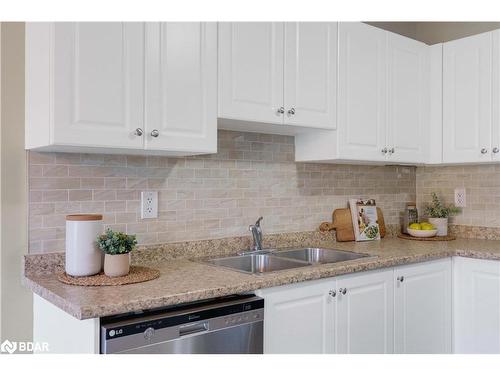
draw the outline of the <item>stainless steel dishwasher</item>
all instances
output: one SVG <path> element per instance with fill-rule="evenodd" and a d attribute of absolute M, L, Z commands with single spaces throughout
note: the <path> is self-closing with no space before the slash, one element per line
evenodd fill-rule
<path fill-rule="evenodd" d="M 221 298 L 173 308 L 159 309 L 101 319 L 101 353 L 106 354 L 118 353 L 133 354 L 236 354 L 258 354 L 263 353 L 263 334 L 264 300 L 254 295 L 244 295 Z"/>

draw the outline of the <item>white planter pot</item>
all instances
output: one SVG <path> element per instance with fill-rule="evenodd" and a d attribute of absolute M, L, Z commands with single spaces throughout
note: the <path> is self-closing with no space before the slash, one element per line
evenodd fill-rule
<path fill-rule="evenodd" d="M 429 218 L 428 220 L 437 230 L 437 236 L 447 236 L 448 232 L 448 218 Z"/>
<path fill-rule="evenodd" d="M 103 265 L 103 254 L 97 246 L 96 237 L 102 230 L 102 215 L 81 214 L 77 215 L 66 215 L 66 245 L 65 268 L 67 274 L 73 276 L 89 276 L 101 272 Z"/>
<path fill-rule="evenodd" d="M 128 274 L 130 269 L 130 253 L 125 254 L 119 254 L 115 255 L 105 254 L 104 265 L 104 272 L 106 276 L 113 277 L 117 277 L 124 276 Z"/>

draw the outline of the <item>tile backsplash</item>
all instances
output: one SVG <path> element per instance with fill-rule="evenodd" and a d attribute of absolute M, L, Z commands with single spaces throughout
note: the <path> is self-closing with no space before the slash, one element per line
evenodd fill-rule
<path fill-rule="evenodd" d="M 383 211 L 387 224 L 398 224 L 400 213 L 407 202 L 416 200 L 416 171 L 414 167 L 391 166 L 367 166 L 294 163 L 294 137 L 288 136 L 219 131 L 217 154 L 182 158 L 151 156 L 139 156 L 29 152 L 29 236 L 31 253 L 64 250 L 65 226 L 65 215 L 72 213 L 103 213 L 105 225 L 114 229 L 137 234 L 140 244 L 151 244 L 248 235 L 248 225 L 263 215 L 263 233 L 293 232 L 315 230 L 322 221 L 331 220 L 332 209 L 346 206 L 350 197 L 367 196 L 375 198 Z M 159 218 L 140 220 L 140 192 L 146 190 L 159 191 Z"/>
<path fill-rule="evenodd" d="M 457 225 L 462 225 L 478 227 L 500 227 L 500 165 L 470 165 L 468 166 L 460 166 L 418 167 L 416 180 L 417 184 L 417 202 L 422 215 L 425 204 L 431 201 L 431 192 L 435 191 L 445 204 L 454 204 L 454 188 L 466 187 L 466 206 L 460 214 L 451 217 L 450 223 Z"/>

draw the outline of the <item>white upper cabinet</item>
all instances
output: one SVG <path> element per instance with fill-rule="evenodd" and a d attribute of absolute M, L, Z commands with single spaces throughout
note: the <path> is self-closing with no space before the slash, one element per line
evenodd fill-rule
<path fill-rule="evenodd" d="M 183 152 L 194 150 L 201 152 L 215 153 L 217 149 L 217 133 L 216 129 L 217 105 L 217 23 L 169 22 L 146 24 L 146 39 L 147 43 L 146 70 L 146 98 L 145 149 L 150 150 L 167 150 Z"/>
<path fill-rule="evenodd" d="M 338 90 L 338 118 L 335 131 L 300 133 L 295 137 L 296 161 L 340 161 L 420 164 L 425 162 L 427 158 L 426 137 L 429 119 L 430 67 L 429 61 L 430 47 L 417 41 L 359 22 L 339 23 Z"/>
<path fill-rule="evenodd" d="M 307 22 L 299 23 L 285 23 L 285 30 L 284 101 L 285 114 L 284 119 L 284 124 L 329 129 L 335 129 L 337 110 L 336 111 L 337 71 L 338 29 L 337 23 Z"/>
<path fill-rule="evenodd" d="M 335 308 L 335 298 L 332 294 L 335 288 L 335 279 L 330 279 L 322 280 L 265 289 L 258 292 L 265 300 L 264 341 L 264 353 L 269 354 L 276 354 L 280 353 L 291 354 L 303 354 L 334 353 L 334 335 L 333 331 Z"/>
<path fill-rule="evenodd" d="M 335 330 L 336 340 L 336 352 L 341 354 L 386 353 L 392 353 L 394 341 L 393 334 L 394 292 L 393 269 L 385 271 L 376 271 L 337 277 L 337 309 Z"/>
<path fill-rule="evenodd" d="M 500 261 L 464 258 L 456 257 L 454 261 L 454 276 L 455 282 L 453 294 L 454 306 L 454 353 L 475 353 L 479 354 L 500 353 Z"/>
<path fill-rule="evenodd" d="M 396 34 L 388 33 L 388 86 L 387 143 L 389 150 L 390 160 L 395 162 L 422 163 L 425 159 L 425 151 L 424 138 L 427 134 L 429 118 L 428 102 L 429 98 L 429 46 Z"/>
<path fill-rule="evenodd" d="M 230 119 L 282 124 L 284 109 L 280 110 L 283 106 L 283 60 L 284 24 L 269 22 L 236 22 L 232 23 L 220 22 L 219 27 L 219 117 Z"/>
<path fill-rule="evenodd" d="M 485 33 L 445 43 L 443 49 L 443 163 L 479 162 L 491 160 L 492 92 L 492 33 Z"/>
<path fill-rule="evenodd" d="M 27 146 L 48 145 L 107 147 L 142 149 L 142 138 L 134 135 L 135 129 L 144 127 L 144 23 L 114 23 L 85 22 L 81 23 L 26 23 L 26 72 Z M 48 142 L 40 141 L 36 135 L 43 132 Z M 39 113 L 49 112 L 46 116 L 38 117 Z"/>
<path fill-rule="evenodd" d="M 26 23 L 26 148 L 53 151 L 120 153 L 141 153 L 152 152 L 170 155 L 182 155 L 216 151 L 216 60 L 216 24 L 185 23 L 160 24 L 100 22 L 83 23 Z M 158 138 L 150 135 L 154 129 L 158 130 Z"/>
<path fill-rule="evenodd" d="M 289 134 L 309 128 L 334 129 L 336 124 L 337 56 L 337 23 L 297 23 L 235 22 L 237 23 L 219 23 L 219 117 L 222 119 L 219 124 L 222 128 L 239 130 Z"/>
<path fill-rule="evenodd" d="M 438 354 L 451 353 L 452 345 L 452 304 L 451 300 L 452 292 L 452 285 L 451 258 L 413 265 L 398 267 L 394 269 L 395 285 L 395 352 L 409 354 L 415 353 Z"/>
<path fill-rule="evenodd" d="M 387 32 L 381 29 L 357 22 L 340 23 L 339 30 L 339 98 L 338 128 L 339 134 L 339 157 L 342 159 L 384 161 L 387 153 L 382 152 L 386 144 L 386 86 L 387 62 L 386 44 Z"/>

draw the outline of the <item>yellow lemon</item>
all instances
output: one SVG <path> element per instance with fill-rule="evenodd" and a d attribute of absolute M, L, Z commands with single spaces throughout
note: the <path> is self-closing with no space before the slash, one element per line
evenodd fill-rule
<path fill-rule="evenodd" d="M 421 223 L 421 229 L 424 230 L 433 230 L 435 229 L 433 225 L 429 223 Z"/>
<path fill-rule="evenodd" d="M 413 223 L 408 226 L 412 229 L 419 230 L 423 229 L 421 228 L 421 224 L 417 223 Z"/>

